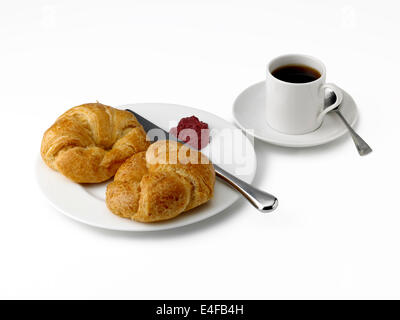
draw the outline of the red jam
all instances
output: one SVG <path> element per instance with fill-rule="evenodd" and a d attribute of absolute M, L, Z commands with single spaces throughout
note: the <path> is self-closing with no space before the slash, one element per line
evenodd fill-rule
<path fill-rule="evenodd" d="M 209 141 L 209 128 L 207 123 L 200 121 L 195 115 L 190 117 L 182 118 L 179 122 L 177 127 L 171 129 L 170 133 L 177 137 L 180 141 L 184 142 L 198 150 L 202 149 L 208 145 Z"/>

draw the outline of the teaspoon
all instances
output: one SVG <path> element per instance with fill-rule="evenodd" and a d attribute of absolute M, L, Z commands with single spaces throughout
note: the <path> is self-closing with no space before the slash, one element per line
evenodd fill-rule
<path fill-rule="evenodd" d="M 341 105 L 339 105 L 339 106 L 331 110 L 330 112 L 335 112 L 343 122 L 349 131 L 354 142 L 360 155 L 363 156 L 368 154 L 372 152 L 372 150 L 370 146 L 355 132 L 347 121 L 344 117 L 340 110 Z M 325 95 L 324 103 L 325 107 L 332 105 L 336 100 L 336 96 L 334 92 L 330 91 Z"/>

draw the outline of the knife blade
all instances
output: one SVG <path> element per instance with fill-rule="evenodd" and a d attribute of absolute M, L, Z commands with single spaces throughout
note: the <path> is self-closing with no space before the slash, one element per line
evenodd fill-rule
<path fill-rule="evenodd" d="M 216 176 L 235 189 L 239 192 L 256 208 L 261 212 L 270 212 L 276 209 L 278 205 L 278 199 L 274 196 L 266 192 L 256 188 L 244 181 L 231 174 L 219 166 L 215 164 L 213 164 L 215 170 Z M 154 129 L 162 130 L 165 135 L 166 139 L 170 139 L 170 133 L 143 117 L 139 114 L 129 109 L 124 109 L 133 114 L 141 125 L 142 125 L 146 133 Z M 185 143 L 178 140 L 180 142 L 184 144 Z M 177 140 L 175 137 L 174 140 Z"/>

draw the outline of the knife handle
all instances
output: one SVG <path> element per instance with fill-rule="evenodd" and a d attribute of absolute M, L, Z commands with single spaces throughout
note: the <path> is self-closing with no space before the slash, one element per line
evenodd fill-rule
<path fill-rule="evenodd" d="M 274 196 L 268 193 L 256 188 L 232 175 L 218 166 L 214 165 L 216 176 L 220 178 L 238 191 L 256 208 L 261 212 L 265 213 L 275 210 L 278 205 L 278 199 Z"/>

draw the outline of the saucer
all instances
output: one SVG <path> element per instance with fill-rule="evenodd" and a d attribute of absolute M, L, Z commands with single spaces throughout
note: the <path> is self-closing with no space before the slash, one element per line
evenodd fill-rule
<path fill-rule="evenodd" d="M 314 131 L 306 134 L 298 135 L 291 135 L 282 133 L 275 130 L 268 125 L 265 119 L 265 82 L 263 81 L 251 86 L 242 92 L 236 99 L 233 106 L 233 115 L 236 123 L 242 130 L 258 139 L 273 144 L 286 147 L 307 147 L 321 145 L 332 141 L 346 134 L 348 130 L 336 114 L 330 113 L 326 115 L 321 126 Z M 356 104 L 350 95 L 342 89 L 343 95 L 343 101 L 341 107 L 341 112 L 351 126 L 354 126 L 358 118 L 358 113 Z"/>

